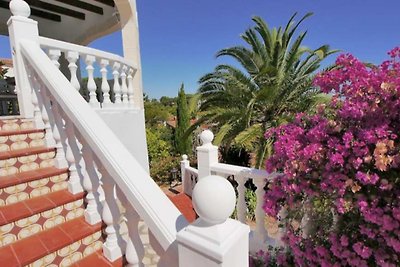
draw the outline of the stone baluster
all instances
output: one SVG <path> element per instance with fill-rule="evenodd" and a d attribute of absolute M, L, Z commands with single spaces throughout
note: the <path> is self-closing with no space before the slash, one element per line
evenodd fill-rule
<path fill-rule="evenodd" d="M 68 164 L 65 157 L 66 145 L 62 142 L 66 140 L 60 135 L 64 133 L 64 125 L 59 113 L 58 106 L 55 101 L 52 101 L 47 93 L 47 90 L 42 90 L 42 94 L 41 94 L 44 105 L 46 107 L 52 129 L 53 135 L 55 142 L 56 153 L 55 162 L 55 166 L 58 168 L 67 168 Z M 49 49 L 48 53 L 50 58 L 54 65 L 58 68 L 60 67 L 59 60 L 60 55 L 61 57 L 61 51 L 57 49 Z"/>
<path fill-rule="evenodd" d="M 77 139 L 75 135 L 75 128 L 71 120 L 64 114 L 65 126 L 66 138 L 66 142 L 65 140 L 67 150 L 66 151 L 66 159 L 68 163 L 69 167 L 69 173 L 70 171 L 69 177 L 68 186 L 69 192 L 76 194 L 84 191 L 81 183 L 80 175 L 79 175 L 75 159 L 77 154 L 80 154 L 79 148 L 77 143 Z"/>
<path fill-rule="evenodd" d="M 86 198 L 87 207 L 84 213 L 85 219 L 89 224 L 93 225 L 97 223 L 101 222 L 101 212 L 99 202 L 100 204 L 100 197 L 99 193 L 100 185 L 100 178 L 98 175 L 94 161 L 93 154 L 88 144 L 84 142 L 82 137 L 78 133 L 78 139 L 82 145 L 82 155 L 84 162 L 85 168 L 85 172 L 87 172 L 83 174 L 83 187 L 87 193 Z"/>
<path fill-rule="evenodd" d="M 114 82 L 113 89 L 115 97 L 115 104 L 116 104 L 120 105 L 121 101 L 121 89 L 119 81 L 119 75 L 120 77 L 119 71 L 120 67 L 120 63 L 116 62 L 113 65 L 113 72 Z"/>
<path fill-rule="evenodd" d="M 37 95 L 38 94 L 37 90 L 41 90 L 40 89 L 41 84 L 37 81 L 35 76 L 34 88 L 32 88 L 31 95 L 31 99 L 33 107 L 34 123 L 36 128 L 45 128 L 46 134 L 47 136 L 47 132 L 52 138 L 52 134 L 50 124 L 46 125 L 46 122 L 48 123 L 48 121 L 47 112 L 45 116 L 45 117 L 43 115 L 39 106 L 39 101 Z M 46 117 L 47 121 L 44 121 Z"/>
<path fill-rule="evenodd" d="M 234 210 L 236 201 L 236 197 L 234 189 L 230 183 L 224 178 L 219 176 L 207 176 L 200 179 L 193 190 L 192 199 L 194 208 L 199 216 L 195 222 L 189 225 L 177 234 L 177 238 L 179 254 L 179 266 L 183 266 L 200 267 L 204 266 L 213 267 L 244 267 L 249 266 L 248 256 L 249 246 L 249 234 L 250 230 L 249 226 L 229 218 Z"/>
<path fill-rule="evenodd" d="M 75 51 L 68 51 L 65 56 L 67 60 L 69 63 L 68 67 L 70 71 L 70 82 L 73 87 L 79 92 L 80 88 L 80 84 L 77 75 L 77 71 L 78 67 L 76 63 L 79 58 L 79 53 Z"/>
<path fill-rule="evenodd" d="M 48 51 L 48 55 L 51 60 L 56 67 L 59 68 L 60 66 L 59 59 L 61 55 L 61 50 L 57 49 L 49 49 Z"/>
<path fill-rule="evenodd" d="M 48 99 L 48 103 L 45 103 L 45 105 L 51 106 L 51 110 L 47 110 L 48 113 L 51 114 L 50 118 L 50 122 L 52 126 L 53 132 L 53 136 L 56 142 L 55 149 L 56 147 L 55 166 L 58 168 L 68 168 L 68 162 L 66 158 L 67 146 L 66 142 L 66 138 L 64 124 L 63 120 L 62 120 L 58 105 L 55 101 L 47 96 L 44 100 Z"/>
<path fill-rule="evenodd" d="M 127 70 L 127 66 L 125 64 L 122 68 L 121 75 L 120 73 L 121 81 L 121 87 L 122 97 L 123 105 L 124 107 L 128 107 L 128 95 L 127 78 L 126 80 L 127 75 L 126 74 Z"/>
<path fill-rule="evenodd" d="M 41 106 L 42 118 L 43 120 L 45 133 L 44 140 L 47 147 L 55 147 L 56 143 L 54 139 L 53 133 L 51 129 L 50 121 L 50 117 L 48 111 L 49 111 L 51 115 L 50 105 L 50 101 L 45 101 L 43 100 L 47 97 L 46 94 L 46 90 L 42 84 L 38 83 L 38 88 L 40 92 L 38 100 L 39 100 Z"/>
<path fill-rule="evenodd" d="M 128 79 L 128 95 L 129 107 L 133 108 L 134 106 L 134 90 L 133 81 L 133 77 L 135 73 L 134 69 L 130 68 L 128 72 L 127 81 Z"/>
<path fill-rule="evenodd" d="M 184 193 L 190 196 L 191 196 L 192 192 L 192 182 L 190 178 L 191 177 L 188 177 L 186 170 L 190 165 L 187 155 L 182 155 L 182 160 L 180 163 L 181 170 L 181 174 L 183 189 Z"/>
<path fill-rule="evenodd" d="M 107 78 L 107 66 L 109 65 L 109 61 L 105 59 L 102 59 L 100 62 L 101 68 L 100 73 L 101 71 L 102 78 L 101 89 L 103 93 L 103 98 L 102 107 L 105 108 L 110 107 L 111 102 L 110 97 L 110 87 Z"/>
<path fill-rule="evenodd" d="M 246 223 L 246 215 L 247 207 L 245 197 L 245 190 L 246 192 L 245 184 L 246 180 L 245 177 L 243 177 L 238 175 L 234 178 L 237 178 L 235 179 L 238 184 L 237 189 L 238 193 L 237 208 L 237 218 L 240 222 L 245 223 Z"/>
<path fill-rule="evenodd" d="M 117 187 L 117 196 L 120 201 L 121 205 L 125 208 L 125 212 L 126 226 L 128 231 L 126 241 L 125 255 L 127 263 L 128 263 L 127 267 L 134 267 L 143 266 L 142 261 L 145 255 L 144 246 L 140 237 L 139 229 L 139 225 L 140 217 L 134 208 L 129 202 L 122 191 Z"/>
<path fill-rule="evenodd" d="M 106 168 L 100 167 L 99 170 L 102 175 L 102 179 L 104 194 L 103 208 L 102 217 L 103 221 L 107 226 L 105 232 L 107 236 L 104 244 L 103 245 L 103 254 L 109 261 L 113 262 L 122 256 L 122 246 L 119 233 L 120 227 L 119 222 L 120 224 L 121 213 L 120 213 L 116 198 L 116 191 L 115 184 L 113 180 L 105 169 Z"/>
<path fill-rule="evenodd" d="M 96 97 L 96 91 L 97 87 L 95 82 L 94 79 L 94 67 L 93 65 L 96 59 L 95 56 L 89 55 L 87 55 L 85 59 L 87 73 L 88 75 L 88 79 L 87 88 L 89 92 L 89 102 L 91 106 L 95 107 L 99 107 Z"/>
<path fill-rule="evenodd" d="M 267 236 L 267 232 L 265 228 L 265 212 L 263 209 L 264 198 L 265 192 L 264 188 L 266 184 L 266 183 L 264 179 L 253 179 L 253 181 L 257 188 L 256 190 L 256 194 L 257 202 L 255 211 L 256 227 L 255 232 L 256 230 L 256 237 L 260 242 L 264 242 L 265 239 L 266 241 Z"/>

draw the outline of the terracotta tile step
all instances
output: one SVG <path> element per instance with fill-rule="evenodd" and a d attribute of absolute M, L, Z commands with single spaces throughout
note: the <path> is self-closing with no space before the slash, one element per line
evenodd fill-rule
<path fill-rule="evenodd" d="M 190 197 L 184 193 L 180 193 L 180 194 L 173 196 L 168 196 L 168 197 L 177 208 L 188 221 L 190 223 L 196 220 L 197 216 L 198 217 L 193 207 L 192 201 Z"/>
<path fill-rule="evenodd" d="M 25 266 L 45 256 L 71 244 L 101 230 L 102 226 L 101 223 L 92 226 L 85 222 L 84 217 L 80 217 L 61 224 L 52 228 L 18 241 L 9 245 L 0 248 L 0 266 L 15 267 Z"/>
<path fill-rule="evenodd" d="M 43 153 L 51 152 L 55 151 L 55 148 L 39 147 L 35 147 L 31 148 L 27 148 L 9 151 L 0 152 L 0 160 L 5 160 L 7 159 L 19 157 L 26 156 Z"/>
<path fill-rule="evenodd" d="M 40 133 L 46 131 L 43 129 L 22 129 L 20 130 L 6 130 L 0 131 L 0 136 L 9 136 L 16 135 L 27 134 L 36 133 Z"/>
<path fill-rule="evenodd" d="M 68 172 L 68 168 L 61 169 L 54 167 L 48 167 L 44 168 L 40 168 L 35 170 L 23 172 L 18 173 L 10 175 L 0 177 L 0 189 L 6 188 L 7 187 L 16 185 L 29 182 L 46 178 L 59 175 Z"/>
<path fill-rule="evenodd" d="M 98 251 L 94 253 L 71 265 L 71 267 L 94 267 L 92 266 L 99 267 L 120 267 L 124 266 L 124 263 L 122 258 L 115 260 L 117 261 L 112 262 L 108 261 L 103 255 L 101 251 Z"/>
<path fill-rule="evenodd" d="M 36 197 L 26 200 L 12 204 L 0 207 L 0 226 L 28 217 L 41 212 L 49 210 L 68 203 L 84 198 L 85 192 L 73 195 L 66 189 L 47 194 L 42 196 Z"/>

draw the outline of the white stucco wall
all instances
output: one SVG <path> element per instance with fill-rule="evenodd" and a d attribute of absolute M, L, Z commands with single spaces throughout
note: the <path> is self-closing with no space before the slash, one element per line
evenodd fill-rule
<path fill-rule="evenodd" d="M 144 109 L 140 110 L 119 111 L 105 110 L 97 110 L 97 112 L 122 142 L 131 153 L 137 160 L 142 167 L 149 173 L 149 167 L 147 147 L 145 127 L 144 114 Z"/>

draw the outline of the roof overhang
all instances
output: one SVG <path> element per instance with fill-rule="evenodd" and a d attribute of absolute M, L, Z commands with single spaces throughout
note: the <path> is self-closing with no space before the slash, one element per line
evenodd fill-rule
<path fill-rule="evenodd" d="M 69 42 L 85 45 L 100 37 L 115 31 L 121 29 L 120 24 L 119 13 L 113 0 L 25 0 L 31 7 L 31 18 L 38 21 L 40 35 L 42 36 Z M 8 35 L 7 21 L 11 15 L 9 8 L 9 4 L 10 0 L 0 0 L 0 34 L 4 35 Z"/>

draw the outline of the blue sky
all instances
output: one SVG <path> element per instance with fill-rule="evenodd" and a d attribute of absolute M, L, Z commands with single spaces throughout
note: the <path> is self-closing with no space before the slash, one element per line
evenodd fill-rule
<path fill-rule="evenodd" d="M 379 63 L 386 58 L 386 52 L 400 43 L 400 0 L 337 0 L 333 1 L 321 0 L 177 0 L 170 1 L 160 0 L 137 0 L 139 16 L 144 90 L 150 97 L 158 98 L 164 95 L 175 96 L 183 81 L 187 92 L 195 92 L 198 86 L 197 81 L 204 74 L 211 71 L 219 63 L 232 62 L 225 58 L 215 59 L 215 53 L 220 49 L 242 43 L 239 36 L 242 32 L 253 25 L 251 19 L 255 14 L 264 18 L 270 26 L 283 26 L 294 12 L 298 12 L 299 16 L 311 11 L 315 14 L 305 22 L 301 30 L 308 30 L 308 35 L 303 43 L 313 49 L 323 44 L 330 44 L 332 48 L 336 48 L 353 54 L 365 61 Z M 114 33 L 90 44 L 94 47 L 116 53 L 121 54 L 120 33 Z M 3 47 L 4 38 L 0 38 L 0 47 Z M 334 61 L 336 56 L 332 56 L 328 63 Z M 4 52 L 0 51 L 0 57 L 4 56 Z"/>

